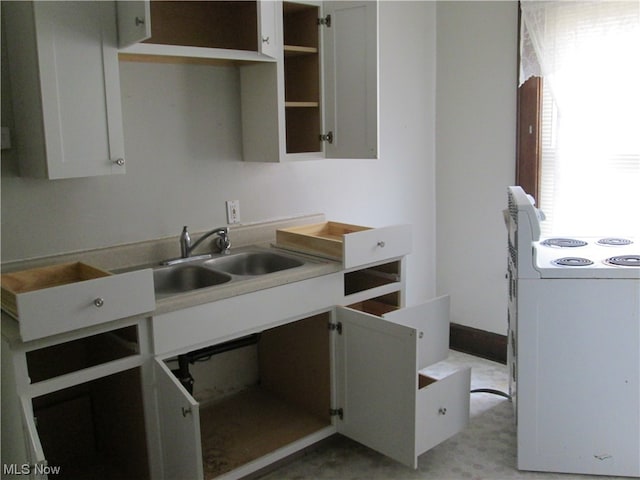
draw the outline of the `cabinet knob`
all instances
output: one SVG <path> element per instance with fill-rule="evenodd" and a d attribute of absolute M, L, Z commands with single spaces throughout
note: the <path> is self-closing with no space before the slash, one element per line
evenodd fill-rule
<path fill-rule="evenodd" d="M 181 409 L 183 417 L 185 417 L 188 415 L 192 414 L 192 410 L 191 407 L 181 407 Z"/>
<path fill-rule="evenodd" d="M 269 46 L 270 42 L 270 37 L 268 36 L 264 37 L 262 37 L 262 42 L 268 44 Z"/>
<path fill-rule="evenodd" d="M 100 297 L 97 297 L 93 302 L 94 305 L 98 308 L 102 307 L 104 304 L 104 299 Z"/>
<path fill-rule="evenodd" d="M 140 26 L 145 24 L 145 19 L 142 17 L 136 16 L 135 19 L 135 24 L 136 26 Z"/>
<path fill-rule="evenodd" d="M 439 414 L 442 415 L 446 415 L 447 411 L 448 410 L 444 407 L 440 407 L 438 411 Z"/>
<path fill-rule="evenodd" d="M 123 158 L 119 158 L 115 160 L 114 159 L 113 163 L 119 166 L 124 166 L 125 164 L 125 160 Z"/>
<path fill-rule="evenodd" d="M 378 247 L 383 248 L 385 247 L 385 242 L 383 241 L 379 241 L 377 244 Z"/>

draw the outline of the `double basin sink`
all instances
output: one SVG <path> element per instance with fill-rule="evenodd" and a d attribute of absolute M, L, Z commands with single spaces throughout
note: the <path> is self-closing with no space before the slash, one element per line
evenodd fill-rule
<path fill-rule="evenodd" d="M 291 255 L 272 251 L 268 248 L 248 247 L 231 253 L 214 255 L 208 258 L 181 259 L 179 263 L 154 268 L 153 272 L 155 293 L 159 297 L 163 297 L 228 283 L 234 281 L 241 281 L 264 275 L 300 267 L 307 263 L 304 259 Z"/>

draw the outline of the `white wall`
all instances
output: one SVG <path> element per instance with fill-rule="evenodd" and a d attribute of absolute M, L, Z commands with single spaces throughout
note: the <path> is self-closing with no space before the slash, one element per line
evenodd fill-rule
<path fill-rule="evenodd" d="M 17 178 L 15 151 L 2 152 L 2 261 L 29 258 L 177 235 L 184 224 L 196 231 L 226 224 L 224 200 L 239 199 L 243 224 L 299 214 L 324 212 L 329 219 L 374 226 L 405 222 L 414 224 L 414 251 L 408 262 L 408 302 L 418 301 L 435 295 L 435 2 L 384 2 L 380 6 L 380 98 L 381 154 L 379 160 L 331 160 L 281 164 L 254 164 L 241 162 L 238 74 L 234 67 L 121 63 L 121 77 L 127 171 L 124 176 L 52 181 Z M 5 72 L 2 79 L 3 126 L 11 123 Z"/>
<path fill-rule="evenodd" d="M 506 206 L 506 187 L 514 182 L 515 160 L 517 46 L 517 2 L 439 2 L 437 6 L 437 174 L 437 292 L 452 294 L 452 322 L 505 335 L 507 328 L 506 261 L 506 233 L 501 212 Z"/>

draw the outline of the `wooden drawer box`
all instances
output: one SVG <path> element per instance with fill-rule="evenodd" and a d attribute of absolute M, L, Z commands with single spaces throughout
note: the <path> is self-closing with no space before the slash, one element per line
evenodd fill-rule
<path fill-rule="evenodd" d="M 36 339 L 150 311 L 155 308 L 155 299 L 151 269 L 131 272 L 116 275 L 80 262 L 76 262 L 4 274 L 1 278 L 1 301 L 2 309 L 18 321 L 21 336 L 23 341 Z"/>
<path fill-rule="evenodd" d="M 276 244 L 281 247 L 298 251 L 302 253 L 314 254 L 342 262 L 345 268 L 349 268 L 407 255 L 411 250 L 411 225 L 401 225 L 378 228 L 373 228 L 334 222 L 319 223 L 276 230 Z"/>

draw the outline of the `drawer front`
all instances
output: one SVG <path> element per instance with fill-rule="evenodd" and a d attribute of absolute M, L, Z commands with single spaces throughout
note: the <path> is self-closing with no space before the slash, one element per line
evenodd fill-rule
<path fill-rule="evenodd" d="M 343 263 L 345 268 L 349 268 L 403 256 L 411 252 L 412 239 L 411 234 L 411 225 L 399 225 L 366 230 L 345 235 L 343 243 Z"/>
<path fill-rule="evenodd" d="M 153 288 L 153 279 L 151 270 L 147 269 L 41 290 L 23 294 L 18 299 L 18 306 L 20 331 L 23 342 L 51 335 L 74 330 L 154 310 L 155 306 L 155 296 Z"/>
<path fill-rule="evenodd" d="M 449 349 L 449 315 L 450 301 L 449 296 L 445 295 L 431 300 L 425 303 L 400 309 L 383 315 L 384 319 L 391 322 L 413 328 L 417 331 L 417 368 L 421 369 L 447 358 Z"/>
<path fill-rule="evenodd" d="M 468 424 L 469 418 L 470 390 L 470 367 L 460 370 L 419 389 L 417 393 L 416 414 L 416 449 L 418 456 L 459 432 Z"/>

